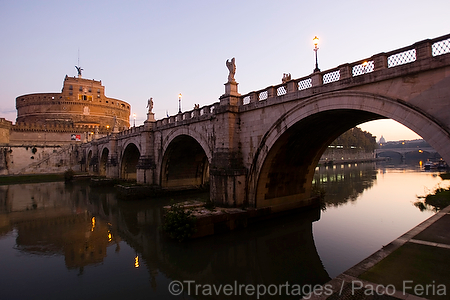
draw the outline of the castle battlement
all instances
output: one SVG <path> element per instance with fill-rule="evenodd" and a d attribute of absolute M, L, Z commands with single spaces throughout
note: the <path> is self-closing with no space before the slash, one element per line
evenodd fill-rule
<path fill-rule="evenodd" d="M 30 123 L 21 122 L 10 126 L 10 130 L 19 132 L 20 131 L 25 132 L 23 131 L 48 132 L 64 132 L 71 133 L 75 132 L 79 133 L 90 132 L 94 132 L 98 129 L 98 133 L 107 134 L 111 132 L 113 128 L 109 126 L 99 125 L 100 126 L 94 125 L 78 125 L 70 124 L 48 123 L 44 124 L 40 123 Z"/>

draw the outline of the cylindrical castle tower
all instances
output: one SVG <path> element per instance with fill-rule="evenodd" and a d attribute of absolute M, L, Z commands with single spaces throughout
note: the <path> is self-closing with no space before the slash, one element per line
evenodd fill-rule
<path fill-rule="evenodd" d="M 130 106 L 127 102 L 121 100 L 105 97 L 105 88 L 101 85 L 101 81 L 90 80 L 79 77 L 69 77 L 66 75 L 61 93 L 40 93 L 23 95 L 16 98 L 16 103 L 17 115 L 16 123 L 21 123 L 42 125 L 51 124 L 66 126 L 81 126 L 98 127 L 100 132 L 105 132 L 110 131 L 115 127 L 120 130 L 129 128 Z"/>

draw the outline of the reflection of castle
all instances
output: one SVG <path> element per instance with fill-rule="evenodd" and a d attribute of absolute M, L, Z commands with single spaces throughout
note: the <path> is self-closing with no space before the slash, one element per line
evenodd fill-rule
<path fill-rule="evenodd" d="M 57 254 L 65 256 L 65 261 L 67 269 L 80 268 L 93 264 L 101 263 L 106 256 L 106 249 L 109 244 L 108 233 L 108 229 L 105 223 L 96 221 L 94 218 L 84 215 L 71 215 L 33 220 L 17 224 L 18 234 L 16 241 L 17 245 L 17 249 L 24 252 L 41 255 L 52 255 Z"/>
<path fill-rule="evenodd" d="M 0 188 L 0 237 L 17 228 L 16 248 L 24 253 L 30 253 L 36 255 L 64 255 L 66 267 L 70 269 L 80 268 L 80 272 L 86 266 L 103 262 L 107 254 L 107 247 L 119 242 L 118 237 L 110 224 L 96 218 L 87 212 L 86 196 L 87 192 L 83 188 L 72 190 L 62 182 L 49 182 L 51 183 L 2 186 Z"/>

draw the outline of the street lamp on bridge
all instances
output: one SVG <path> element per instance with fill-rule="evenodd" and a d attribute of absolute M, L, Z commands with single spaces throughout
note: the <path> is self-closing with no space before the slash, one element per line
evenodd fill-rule
<path fill-rule="evenodd" d="M 182 112 L 181 109 L 181 99 L 182 95 L 181 92 L 178 96 L 179 104 L 179 112 L 177 113 L 181 113 Z"/>
<path fill-rule="evenodd" d="M 314 72 L 320 72 L 320 69 L 318 67 L 318 61 L 317 52 L 319 48 L 318 47 L 319 38 L 316 35 L 315 38 L 313 40 L 314 45 L 314 49 L 313 49 L 315 53 L 315 67 Z"/>
<path fill-rule="evenodd" d="M 133 113 L 134 125 L 135 128 L 136 120 L 136 113 Z"/>

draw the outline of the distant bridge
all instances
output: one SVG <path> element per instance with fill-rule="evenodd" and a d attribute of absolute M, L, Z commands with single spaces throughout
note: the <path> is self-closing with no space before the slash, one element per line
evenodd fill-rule
<path fill-rule="evenodd" d="M 205 185 L 210 185 L 210 197 L 216 204 L 229 206 L 270 207 L 274 210 L 283 210 L 308 204 L 311 193 L 314 170 L 322 154 L 330 143 L 341 134 L 359 124 L 373 120 L 388 118 L 398 121 L 424 138 L 446 161 L 450 161 L 450 34 L 434 39 L 428 39 L 394 51 L 376 54 L 369 58 L 346 64 L 330 69 L 242 95 L 238 93 L 237 83 L 231 79 L 225 85 L 225 94 L 220 97 L 219 102 L 156 121 L 150 111 L 144 125 L 110 135 L 83 145 L 84 160 L 90 172 L 114 178 L 136 179 L 139 183 L 174 189 Z"/>
<path fill-rule="evenodd" d="M 378 158 L 378 155 L 382 154 L 391 153 L 396 153 L 400 155 L 403 159 L 406 157 L 406 154 L 419 153 L 424 153 L 437 154 L 438 152 L 434 149 L 430 147 L 410 147 L 406 148 L 385 148 L 377 149 L 375 150 L 375 154 Z"/>

